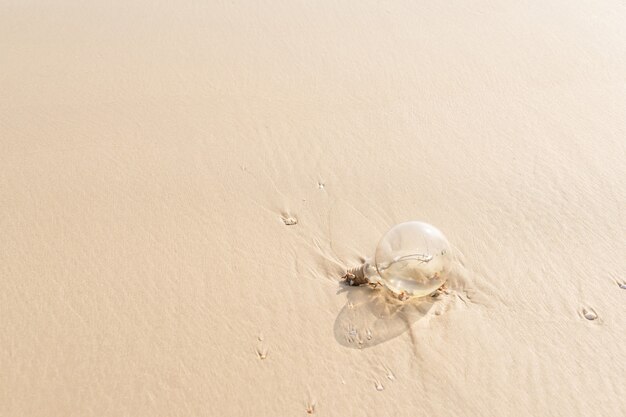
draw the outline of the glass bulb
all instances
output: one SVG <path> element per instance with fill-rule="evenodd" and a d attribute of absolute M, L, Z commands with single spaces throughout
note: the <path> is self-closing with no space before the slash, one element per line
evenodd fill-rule
<path fill-rule="evenodd" d="M 414 221 L 397 224 L 385 234 L 378 244 L 375 254 L 375 266 L 382 284 L 395 294 L 418 297 L 431 294 L 445 283 L 447 276 L 452 264 L 452 256 L 449 243 L 441 231 L 427 223 Z"/>

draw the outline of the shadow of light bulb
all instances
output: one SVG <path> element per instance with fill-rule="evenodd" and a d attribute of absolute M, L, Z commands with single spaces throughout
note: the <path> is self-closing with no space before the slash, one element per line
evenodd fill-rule
<path fill-rule="evenodd" d="M 395 338 L 410 329 L 412 325 L 425 316 L 436 301 L 434 297 L 426 297 L 402 302 L 384 290 L 373 290 L 368 287 L 347 287 L 347 302 L 339 314 L 334 325 L 334 334 L 337 341 L 343 346 L 356 349 L 361 349 L 371 347 Z"/>

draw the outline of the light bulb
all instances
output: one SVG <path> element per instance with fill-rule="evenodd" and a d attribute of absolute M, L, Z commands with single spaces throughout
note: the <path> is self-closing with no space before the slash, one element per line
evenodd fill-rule
<path fill-rule="evenodd" d="M 440 230 L 427 223 L 414 221 L 399 224 L 390 229 L 382 238 L 378 244 L 373 261 L 369 260 L 355 273 L 348 272 L 360 285 L 359 275 L 369 284 L 381 284 L 393 293 L 401 297 L 418 297 L 430 295 L 445 283 L 452 264 L 452 256 L 450 246 L 446 238 Z"/>
<path fill-rule="evenodd" d="M 385 234 L 378 244 L 375 254 L 375 266 L 383 285 L 395 294 L 405 294 L 409 296 L 423 296 L 431 294 L 445 283 L 452 261 L 450 246 L 446 238 L 440 230 L 429 224 L 416 221 L 412 221 L 396 225 Z"/>

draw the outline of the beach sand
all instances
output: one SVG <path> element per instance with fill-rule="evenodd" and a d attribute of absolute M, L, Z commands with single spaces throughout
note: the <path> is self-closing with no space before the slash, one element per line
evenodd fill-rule
<path fill-rule="evenodd" d="M 620 1 L 397 1 L 153 2 L 3 1 L 0 7 L 0 416 L 305 416 L 605 416 L 626 416 L 626 287 L 626 209 L 626 7 Z M 381 291 L 341 286 L 340 275 L 373 253 L 379 239 L 392 225 L 409 220 L 427 221 L 446 233 L 457 259 L 447 295 L 401 306 L 386 302 Z"/>

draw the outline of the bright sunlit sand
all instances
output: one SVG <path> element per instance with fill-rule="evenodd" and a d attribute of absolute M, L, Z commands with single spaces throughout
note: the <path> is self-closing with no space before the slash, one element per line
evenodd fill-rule
<path fill-rule="evenodd" d="M 626 56 L 626 7 L 620 1 L 357 1 L 193 2 L 0 0 L 0 417 L 93 416 L 493 416 L 626 416 Z M 408 287 L 402 281 L 395 297 L 386 287 L 350 286 L 341 277 L 375 254 L 380 238 L 396 224 L 415 219 L 440 229 L 449 242 L 451 262 L 446 284 Z M 432 255 L 417 252 L 408 254 L 422 266 Z M 400 301 L 406 288 L 426 297 Z M 392 250 L 389 259 L 407 256 Z M 433 280 L 438 269 L 425 272 Z"/>

